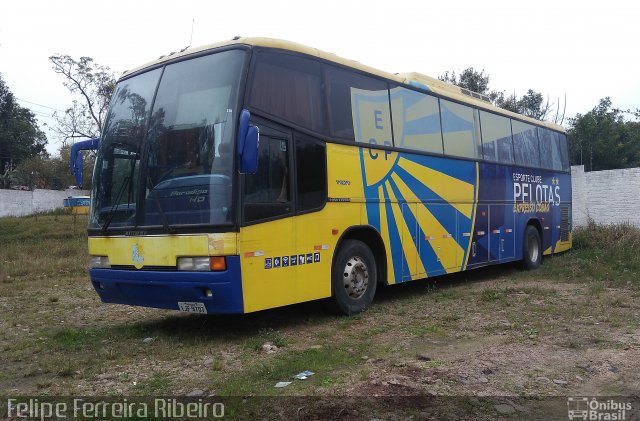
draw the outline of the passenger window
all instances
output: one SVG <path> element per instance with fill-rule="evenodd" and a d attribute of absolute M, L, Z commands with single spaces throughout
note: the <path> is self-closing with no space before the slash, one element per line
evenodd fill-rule
<path fill-rule="evenodd" d="M 331 135 L 340 138 L 363 142 L 392 145 L 389 100 L 387 82 L 325 64 L 326 101 L 328 106 L 328 118 Z"/>
<path fill-rule="evenodd" d="M 393 119 L 393 134 L 395 146 L 421 151 L 442 154 L 443 150 L 439 102 L 437 98 L 429 95 L 408 89 L 397 87 L 390 91 L 392 115 Z"/>
<path fill-rule="evenodd" d="M 540 167 L 540 157 L 537 132 L 536 127 L 516 120 L 512 120 L 513 139 L 515 154 L 515 160 L 518 165 L 522 165 L 536 167 Z"/>
<path fill-rule="evenodd" d="M 323 206 L 326 200 L 327 192 L 326 148 L 325 143 L 307 136 L 306 135 L 296 134 L 296 157 L 297 205 L 297 209 L 302 212 L 317 209 Z"/>
<path fill-rule="evenodd" d="M 482 139 L 483 157 L 487 160 L 509 164 L 514 162 L 512 145 L 511 124 L 508 118 L 484 111 L 480 111 L 480 117 L 482 132 Z"/>
<path fill-rule="evenodd" d="M 444 153 L 448 155 L 471 158 L 476 158 L 480 149 L 481 143 L 480 143 L 478 111 L 470 107 L 449 101 L 440 99 L 443 138 L 444 144 Z"/>
<path fill-rule="evenodd" d="M 552 164 L 554 170 L 563 170 L 562 156 L 561 143 L 561 134 L 557 132 L 552 132 L 552 137 L 553 139 L 551 151 L 552 151 Z"/>
<path fill-rule="evenodd" d="M 291 201 L 289 183 L 289 144 L 288 139 L 261 135 L 258 153 L 258 168 L 256 174 L 246 174 L 244 180 L 244 221 L 249 222 L 289 214 L 291 210 Z"/>
<path fill-rule="evenodd" d="M 560 143 L 561 153 L 562 163 L 562 167 L 564 171 L 570 171 L 570 165 L 568 153 L 568 149 L 567 138 L 565 134 L 560 134 Z"/>
<path fill-rule="evenodd" d="M 549 169 L 553 169 L 553 158 L 552 151 L 554 140 L 554 134 L 551 130 L 544 128 L 539 127 L 538 131 L 540 150 L 541 167 Z"/>
<path fill-rule="evenodd" d="M 320 63 L 303 57 L 278 53 L 259 52 L 256 56 L 256 62 L 250 96 L 250 105 L 269 114 L 283 119 L 305 128 L 319 132 L 324 132 L 324 114 L 322 100 L 321 67 Z"/>

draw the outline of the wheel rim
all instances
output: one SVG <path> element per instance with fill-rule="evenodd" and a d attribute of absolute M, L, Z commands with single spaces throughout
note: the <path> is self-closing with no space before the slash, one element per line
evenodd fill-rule
<path fill-rule="evenodd" d="M 535 236 L 531 235 L 528 239 L 528 243 L 529 259 L 531 262 L 535 262 L 538 260 L 539 254 L 539 247 L 538 242 Z"/>
<path fill-rule="evenodd" d="M 365 294 L 369 281 L 369 275 L 367 266 L 361 257 L 355 256 L 348 260 L 343 271 L 343 282 L 346 293 L 352 299 L 359 299 Z"/>

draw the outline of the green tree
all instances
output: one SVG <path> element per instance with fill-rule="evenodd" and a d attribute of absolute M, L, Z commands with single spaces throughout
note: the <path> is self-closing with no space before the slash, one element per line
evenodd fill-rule
<path fill-rule="evenodd" d="M 478 93 L 490 95 L 489 88 L 490 76 L 484 73 L 484 69 L 480 71 L 475 70 L 473 67 L 468 67 L 461 72 L 459 76 L 456 75 L 455 71 L 445 71 L 445 73 L 439 77 L 440 80 L 465 88 Z"/>
<path fill-rule="evenodd" d="M 27 186 L 31 189 L 37 188 L 42 189 L 62 190 L 75 183 L 69 171 L 68 159 L 64 159 L 60 156 L 56 157 L 38 156 L 34 156 L 26 159 L 17 166 L 14 175 L 20 185 Z"/>
<path fill-rule="evenodd" d="M 9 180 L 9 173 L 21 162 L 30 157 L 38 155 L 46 155 L 45 147 L 47 143 L 46 135 L 38 127 L 35 116 L 29 109 L 20 106 L 0 74 L 0 172 L 5 180 Z M 6 182 L 1 183 L 6 186 Z"/>
<path fill-rule="evenodd" d="M 531 89 L 529 89 L 526 94 L 517 100 L 517 108 L 519 113 L 532 118 L 540 120 L 544 120 L 550 112 L 552 107 L 548 100 L 545 102 L 542 94 Z"/>
<path fill-rule="evenodd" d="M 621 110 L 612 108 L 611 98 L 607 97 L 600 100 L 598 105 L 584 115 L 578 113 L 574 118 L 569 120 L 570 126 L 568 130 L 569 149 L 571 164 L 585 165 L 585 171 L 592 171 L 622 168 L 627 168 L 640 166 L 640 123 L 625 120 Z"/>
<path fill-rule="evenodd" d="M 515 113 L 519 113 L 520 109 L 519 100 L 515 93 L 509 96 L 505 96 L 504 92 L 500 92 L 496 91 L 493 100 L 494 105 L 498 107 Z"/>
<path fill-rule="evenodd" d="M 519 98 L 514 94 L 507 96 L 504 91 L 490 90 L 490 77 L 484 70 L 478 71 L 472 67 L 468 67 L 461 72 L 458 77 L 454 71 L 446 71 L 438 78 L 441 80 L 475 92 L 489 96 L 494 105 L 503 109 L 517 113 L 540 120 L 546 119 L 554 107 L 548 100 L 545 102 L 542 94 L 531 89 L 528 90 L 526 94 Z"/>

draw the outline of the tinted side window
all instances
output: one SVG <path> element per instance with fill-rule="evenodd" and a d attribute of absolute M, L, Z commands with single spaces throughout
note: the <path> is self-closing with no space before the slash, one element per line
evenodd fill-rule
<path fill-rule="evenodd" d="M 515 155 L 516 164 L 536 167 L 540 166 L 540 161 L 537 132 L 536 127 L 516 120 L 512 120 L 512 126 Z"/>
<path fill-rule="evenodd" d="M 315 139 L 302 135 L 296 134 L 296 158 L 297 202 L 298 211 L 306 211 L 316 209 L 322 207 L 326 201 L 327 187 L 326 148 L 325 143 Z"/>
<path fill-rule="evenodd" d="M 393 119 L 393 133 L 395 146 L 439 154 L 443 154 L 442 135 L 440 121 L 440 109 L 438 99 L 432 96 L 404 88 L 398 87 L 390 91 L 392 115 Z"/>
<path fill-rule="evenodd" d="M 562 156 L 561 145 L 561 134 L 557 132 L 552 132 L 552 138 L 553 140 L 551 150 L 552 154 L 552 164 L 554 170 L 563 170 Z"/>
<path fill-rule="evenodd" d="M 484 159 L 492 161 L 506 163 L 510 164 L 514 162 L 512 147 L 511 125 L 509 119 L 505 117 L 483 111 L 480 111 L 480 117 L 482 132 L 482 143 Z"/>
<path fill-rule="evenodd" d="M 261 135 L 258 153 L 258 171 L 254 174 L 246 174 L 244 188 L 244 221 L 249 222 L 287 214 L 291 211 L 291 203 L 289 184 L 289 144 L 288 139 Z"/>
<path fill-rule="evenodd" d="M 322 99 L 321 66 L 319 62 L 297 56 L 267 52 L 257 52 L 249 101 L 250 106 L 308 129 L 320 132 L 324 132 L 324 120 Z"/>
<path fill-rule="evenodd" d="M 330 134 L 336 137 L 370 143 L 370 139 L 374 139 L 375 143 L 382 144 L 386 142 L 391 145 L 391 134 L 388 90 L 386 82 L 329 65 L 325 65 L 326 100 L 328 107 L 328 118 Z"/>
<path fill-rule="evenodd" d="M 448 155 L 471 158 L 476 158 L 480 149 L 480 142 L 478 114 L 477 110 L 467 106 L 445 100 L 440 100 L 441 110 L 442 126 L 444 145 L 444 153 Z"/>
<path fill-rule="evenodd" d="M 570 165 L 568 153 L 568 149 L 567 138 L 565 134 L 559 134 L 561 153 L 562 163 L 562 167 L 564 171 L 570 171 Z"/>
<path fill-rule="evenodd" d="M 538 128 L 538 132 L 540 149 L 540 154 L 541 166 L 544 168 L 553 169 L 553 162 L 552 149 L 554 141 L 554 136 L 552 131 L 548 129 L 544 128 Z"/>

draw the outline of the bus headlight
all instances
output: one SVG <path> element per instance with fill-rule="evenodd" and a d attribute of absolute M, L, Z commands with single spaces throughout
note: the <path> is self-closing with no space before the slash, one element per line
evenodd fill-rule
<path fill-rule="evenodd" d="M 110 268 L 110 264 L 108 256 L 90 256 L 90 268 L 103 268 L 107 269 Z"/>
<path fill-rule="evenodd" d="M 181 271 L 222 271 L 226 270 L 226 261 L 224 257 L 218 256 L 211 257 L 205 256 L 207 257 L 179 257 L 177 260 L 177 268 Z"/>

